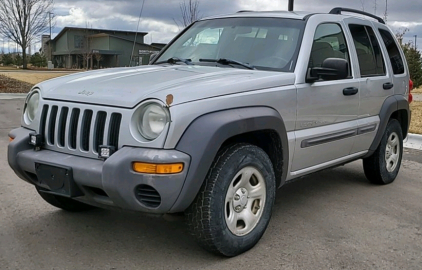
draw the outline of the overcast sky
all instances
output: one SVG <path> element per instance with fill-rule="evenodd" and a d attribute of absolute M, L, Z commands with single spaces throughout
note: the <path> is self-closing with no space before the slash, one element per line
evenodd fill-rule
<path fill-rule="evenodd" d="M 65 26 L 89 27 L 119 30 L 127 30 L 136 31 L 142 0 L 55 0 L 55 26 L 53 30 L 53 37 Z M 145 38 L 145 43 L 158 42 L 167 43 L 181 30 L 174 22 L 180 20 L 181 14 L 179 6 L 183 0 L 145 0 L 144 8 L 139 27 L 139 31 L 150 33 Z M 395 30 L 405 27 L 410 29 L 405 35 L 406 40 L 414 40 L 414 35 L 418 35 L 418 47 L 422 48 L 422 0 L 388 0 L 388 25 Z M 241 10 L 286 10 L 288 0 L 199 0 L 200 13 L 202 17 L 231 13 Z M 318 12 L 327 12 L 332 8 L 338 6 L 361 9 L 384 17 L 386 0 L 295 0 L 295 10 Z M 37 50 L 40 45 L 35 45 Z"/>

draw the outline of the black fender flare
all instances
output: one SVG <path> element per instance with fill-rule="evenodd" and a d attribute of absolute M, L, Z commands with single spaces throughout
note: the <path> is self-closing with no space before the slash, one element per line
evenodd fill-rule
<path fill-rule="evenodd" d="M 409 104 L 405 97 L 401 95 L 394 95 L 387 98 L 384 102 L 381 108 L 379 116 L 380 118 L 380 122 L 378 130 L 376 135 L 369 149 L 368 154 L 364 157 L 368 157 L 373 154 L 378 147 L 386 129 L 388 123 L 390 119 L 394 112 L 401 110 L 406 110 L 408 113 L 408 118 L 407 129 L 402 131 L 404 139 L 407 135 L 410 124 L 411 119 L 410 114 Z"/>
<path fill-rule="evenodd" d="M 202 185 L 217 153 L 220 148 L 226 140 L 234 136 L 250 132 L 265 130 L 271 130 L 276 132 L 280 138 L 283 156 L 283 161 L 281 165 L 281 179 L 277 179 L 280 186 L 284 183 L 287 175 L 289 152 L 287 134 L 284 122 L 279 113 L 274 109 L 267 107 L 246 107 L 214 112 L 203 115 L 195 119 L 187 128 L 176 146 L 176 150 L 186 153 L 191 156 L 191 161 L 188 173 L 181 191 L 178 198 L 170 211 L 172 213 L 184 211 L 194 200 Z"/>

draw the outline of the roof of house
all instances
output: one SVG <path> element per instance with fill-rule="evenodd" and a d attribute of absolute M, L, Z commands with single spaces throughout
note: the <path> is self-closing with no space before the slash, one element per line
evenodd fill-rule
<path fill-rule="evenodd" d="M 109 34 L 123 33 L 124 34 L 136 34 L 136 31 L 117 30 L 103 29 L 90 28 L 72 27 L 64 27 L 59 33 L 53 40 L 53 41 L 57 41 L 63 34 L 70 30 L 77 30 L 84 31 L 88 30 L 93 32 Z M 138 32 L 138 35 L 140 35 L 144 36 L 148 34 L 147 32 Z"/>

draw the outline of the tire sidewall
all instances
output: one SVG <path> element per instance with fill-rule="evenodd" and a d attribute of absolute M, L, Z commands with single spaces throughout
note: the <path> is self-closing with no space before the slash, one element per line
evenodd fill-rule
<path fill-rule="evenodd" d="M 264 151 L 257 147 L 249 146 L 244 146 L 229 158 L 219 173 L 211 204 L 211 221 L 215 227 L 216 239 L 222 239 L 218 248 L 225 256 L 234 256 L 252 248 L 259 240 L 265 231 L 270 219 L 275 198 L 275 179 L 273 170 L 270 160 Z M 225 217 L 225 200 L 228 189 L 234 177 L 239 171 L 247 166 L 251 166 L 257 169 L 262 175 L 265 181 L 266 193 L 266 198 L 263 212 L 259 221 L 253 230 L 247 234 L 242 236 L 237 236 L 231 232 L 227 225 Z"/>
<path fill-rule="evenodd" d="M 387 184 L 393 182 L 397 176 L 400 169 L 403 153 L 403 137 L 401 127 L 397 120 L 391 120 L 388 125 L 381 141 L 380 146 L 378 158 L 379 158 L 380 171 L 382 180 L 384 184 Z M 385 154 L 388 140 L 390 136 L 394 131 L 399 138 L 399 146 L 400 144 L 398 164 L 395 169 L 391 172 L 387 171 L 386 165 Z"/>

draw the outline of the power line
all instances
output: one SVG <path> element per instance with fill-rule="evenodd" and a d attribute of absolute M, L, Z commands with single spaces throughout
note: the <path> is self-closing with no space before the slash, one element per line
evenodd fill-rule
<path fill-rule="evenodd" d="M 139 16 L 137 27 L 135 35 L 135 39 L 134 40 L 132 52 L 130 60 L 130 62 L 129 66 L 131 66 L 134 53 L 135 46 L 137 39 L 138 29 L 139 31 L 139 26 L 143 10 L 144 6 L 145 0 L 143 0 L 140 13 Z"/>

